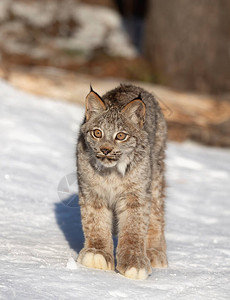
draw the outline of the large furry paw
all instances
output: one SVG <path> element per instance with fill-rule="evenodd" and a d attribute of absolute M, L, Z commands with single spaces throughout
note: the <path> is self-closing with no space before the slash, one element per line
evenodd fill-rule
<path fill-rule="evenodd" d="M 159 268 L 166 268 L 168 265 L 167 257 L 165 253 L 162 251 L 157 250 L 153 248 L 147 250 L 147 255 L 150 260 L 151 264 L 152 267 Z"/>
<path fill-rule="evenodd" d="M 102 250 L 100 250 L 93 248 L 83 248 L 80 252 L 78 258 L 77 257 L 77 262 L 78 262 L 85 266 L 90 268 L 94 268 L 104 270 L 114 270 L 114 259 L 112 255 Z"/>
<path fill-rule="evenodd" d="M 147 278 L 151 273 L 152 271 L 149 259 L 144 255 L 135 254 L 131 255 L 127 253 L 127 254 L 122 255 L 118 255 L 118 259 L 117 270 L 123 275 L 131 279 L 136 279 L 143 280 Z"/>

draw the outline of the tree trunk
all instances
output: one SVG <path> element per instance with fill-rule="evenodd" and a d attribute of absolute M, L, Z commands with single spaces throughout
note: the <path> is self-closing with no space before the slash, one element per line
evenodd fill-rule
<path fill-rule="evenodd" d="M 145 53 L 151 64 L 154 70 L 157 83 L 166 84 L 177 88 L 192 89 L 208 92 L 218 93 L 230 91 L 230 0 L 175 0 L 171 1 L 153 0 L 149 2 L 149 7 L 145 32 Z"/>

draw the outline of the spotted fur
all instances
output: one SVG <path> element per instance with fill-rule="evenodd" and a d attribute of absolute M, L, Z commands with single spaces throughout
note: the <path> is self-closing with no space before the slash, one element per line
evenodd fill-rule
<path fill-rule="evenodd" d="M 138 87 L 131 85 L 121 85 L 101 97 L 91 89 L 86 99 L 86 116 L 80 130 L 77 147 L 77 170 L 79 189 L 79 201 L 81 208 L 82 223 L 85 239 L 85 244 L 78 257 L 78 262 L 88 267 L 110 270 L 114 269 L 113 244 L 112 235 L 113 231 L 118 233 L 118 245 L 116 251 L 117 264 L 116 268 L 124 276 L 135 279 L 145 279 L 151 272 L 151 267 L 167 267 L 166 246 L 164 234 L 164 210 L 165 168 L 164 163 L 167 131 L 165 120 L 158 103 L 153 95 Z M 119 140 L 115 138 L 119 132 L 123 132 L 119 136 L 125 140 Z"/>

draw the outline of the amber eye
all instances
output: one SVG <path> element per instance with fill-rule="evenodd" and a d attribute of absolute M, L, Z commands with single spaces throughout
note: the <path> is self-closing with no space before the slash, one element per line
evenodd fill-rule
<path fill-rule="evenodd" d="M 102 136 L 102 131 L 98 129 L 96 129 L 92 131 L 92 133 L 93 137 L 97 138 L 101 138 Z"/>
<path fill-rule="evenodd" d="M 116 140 L 123 141 L 127 138 L 128 135 L 127 134 L 123 132 L 119 132 L 116 136 Z"/>

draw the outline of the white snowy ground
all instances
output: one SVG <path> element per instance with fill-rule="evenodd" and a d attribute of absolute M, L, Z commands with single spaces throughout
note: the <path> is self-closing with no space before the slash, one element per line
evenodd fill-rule
<path fill-rule="evenodd" d="M 80 223 L 79 209 L 75 198 L 61 202 L 58 197 L 57 188 L 60 181 L 64 176 L 75 171 L 75 160 L 74 156 L 76 136 L 83 112 L 81 108 L 66 103 L 56 102 L 26 94 L 13 88 L 0 80 L 0 165 L 0 252 L 0 299 L 155 299 L 230 299 L 230 159 L 230 150 L 203 147 L 190 143 L 180 144 L 170 143 L 168 149 L 168 170 L 167 177 L 169 186 L 167 200 L 167 230 L 166 235 L 168 246 L 169 269 L 155 269 L 150 277 L 145 282 L 126 279 L 117 273 L 88 269 L 73 262 L 82 246 L 83 240 Z M 76 190 L 76 185 L 72 184 L 72 190 Z M 65 187 L 63 182 L 61 189 Z"/>

